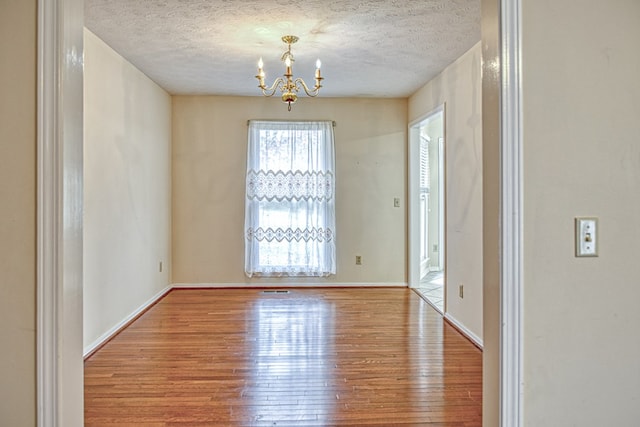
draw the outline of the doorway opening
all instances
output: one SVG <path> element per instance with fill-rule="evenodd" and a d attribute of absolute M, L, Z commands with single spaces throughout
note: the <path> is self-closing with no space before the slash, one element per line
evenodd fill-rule
<path fill-rule="evenodd" d="M 410 286 L 423 296 L 435 309 L 444 314 L 446 309 L 445 264 L 445 233 L 444 229 L 445 211 L 445 185 L 444 144 L 445 140 L 444 117 L 444 104 L 423 118 L 410 125 L 409 140 L 409 167 L 410 245 Z"/>

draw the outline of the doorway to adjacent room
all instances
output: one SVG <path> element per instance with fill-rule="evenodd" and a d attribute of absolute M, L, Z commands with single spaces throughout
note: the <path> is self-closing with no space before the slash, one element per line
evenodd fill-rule
<path fill-rule="evenodd" d="M 445 238 L 444 234 L 445 204 L 444 143 L 445 139 L 444 118 L 444 104 L 410 126 L 410 194 L 409 198 L 410 212 L 410 286 L 414 288 L 432 305 L 444 315 L 446 305 L 445 278 Z"/>

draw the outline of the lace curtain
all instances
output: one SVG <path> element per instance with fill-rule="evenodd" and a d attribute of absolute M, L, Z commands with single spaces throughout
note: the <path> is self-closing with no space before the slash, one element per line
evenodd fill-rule
<path fill-rule="evenodd" d="M 336 272 L 335 248 L 335 171 L 333 125 L 331 121 L 300 122 L 250 121 L 248 142 L 245 211 L 245 272 L 247 276 L 327 276 Z"/>

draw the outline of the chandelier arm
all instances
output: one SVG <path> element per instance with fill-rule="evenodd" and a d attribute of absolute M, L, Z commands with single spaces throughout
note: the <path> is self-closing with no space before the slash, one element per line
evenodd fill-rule
<path fill-rule="evenodd" d="M 283 102 L 288 103 L 288 110 L 291 111 L 291 106 L 298 98 L 297 94 L 301 86 L 308 97 L 316 97 L 319 93 L 320 88 L 322 87 L 321 64 L 319 58 L 316 62 L 315 79 L 315 84 L 312 89 L 308 87 L 302 78 L 294 78 L 292 70 L 292 64 L 294 60 L 291 50 L 291 45 L 298 40 L 297 36 L 290 35 L 282 36 L 282 41 L 287 44 L 287 49 L 280 58 L 285 63 L 285 70 L 284 74 L 276 79 L 270 87 L 267 87 L 265 83 L 265 76 L 262 58 L 258 61 L 258 71 L 256 77 L 259 82 L 258 86 L 264 96 L 272 97 L 278 89 L 282 92 L 281 98 Z"/>
<path fill-rule="evenodd" d="M 322 86 L 319 84 L 319 80 L 315 85 L 313 90 L 310 90 L 307 86 L 302 78 L 296 78 L 294 82 L 297 87 L 298 83 L 304 90 L 308 97 L 315 97 L 319 94 L 319 90 Z"/>
<path fill-rule="evenodd" d="M 270 87 L 263 86 L 259 86 L 264 96 L 273 96 L 278 88 L 284 85 L 285 81 L 282 77 L 278 77 L 273 83 Z"/>

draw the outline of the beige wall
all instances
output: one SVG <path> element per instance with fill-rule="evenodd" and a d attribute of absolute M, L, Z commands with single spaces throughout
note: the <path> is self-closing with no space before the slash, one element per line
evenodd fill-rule
<path fill-rule="evenodd" d="M 0 5 L 0 95 L 0 344 L 0 426 L 35 426 L 36 394 L 36 314 L 35 310 L 36 269 L 36 48 L 37 18 L 35 1 L 2 1 Z"/>
<path fill-rule="evenodd" d="M 413 122 L 423 117 L 441 105 L 445 103 L 445 189 L 446 217 L 445 221 L 446 235 L 446 313 L 482 340 L 482 314 L 483 289 L 482 284 L 482 138 L 481 105 L 482 100 L 481 75 L 481 48 L 479 42 L 435 78 L 409 98 L 409 120 Z M 458 286 L 464 284 L 464 298 L 459 297 Z"/>
<path fill-rule="evenodd" d="M 637 0 L 581 1 L 523 0 L 523 38 L 524 230 L 524 284 L 525 412 L 526 426 L 637 426 L 640 419 L 639 391 L 640 379 L 640 269 L 638 265 L 640 230 L 637 221 L 640 216 L 640 35 L 640 4 Z M 596 258 L 574 258 L 574 218 L 578 216 L 599 216 L 600 255 Z"/>
<path fill-rule="evenodd" d="M 85 351 L 128 317 L 169 285 L 170 257 L 170 178 L 171 100 L 169 95 L 89 31 L 85 29 L 84 185 L 84 343 Z M 159 262 L 163 262 L 163 272 L 159 271 Z"/>
<path fill-rule="evenodd" d="M 405 257 L 406 211 L 405 207 L 407 116 L 407 102 L 403 99 L 344 99 L 332 98 L 300 99 L 290 112 L 275 98 L 251 97 L 212 97 L 178 96 L 173 98 L 173 283 L 265 284 L 270 282 L 283 283 L 275 279 L 248 279 L 244 274 L 244 194 L 248 119 L 327 119 L 336 121 L 335 133 L 337 174 L 336 214 L 337 230 L 337 275 L 327 279 L 315 279 L 311 282 L 348 283 L 406 284 Z M 401 208 L 393 208 L 393 197 L 401 198 Z M 355 255 L 362 255 L 363 265 L 355 266 Z"/>

